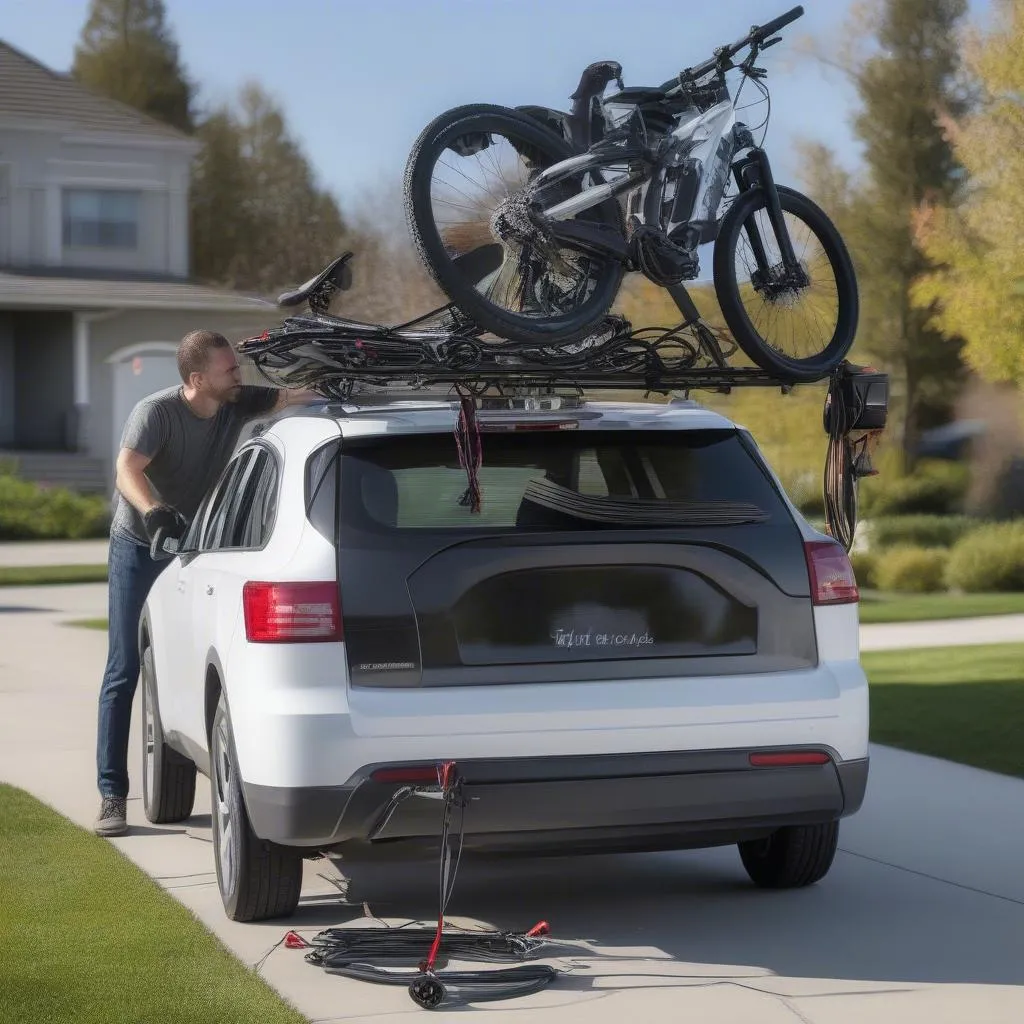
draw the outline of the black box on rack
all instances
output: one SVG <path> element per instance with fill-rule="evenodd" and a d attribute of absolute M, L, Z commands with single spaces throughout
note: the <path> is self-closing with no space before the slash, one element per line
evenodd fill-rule
<path fill-rule="evenodd" d="M 886 426 L 889 397 L 889 374 L 862 367 L 849 367 L 843 383 L 846 390 L 845 396 L 848 409 L 853 413 L 854 419 L 850 426 L 850 430 L 880 430 Z"/>

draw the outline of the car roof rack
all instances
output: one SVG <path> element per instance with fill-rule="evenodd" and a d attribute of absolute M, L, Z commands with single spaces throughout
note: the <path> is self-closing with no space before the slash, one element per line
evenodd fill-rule
<path fill-rule="evenodd" d="M 328 398 L 347 402 L 376 393 L 386 393 L 393 404 L 396 394 L 416 395 L 424 392 L 451 397 L 538 397 L 560 392 L 637 391 L 667 394 L 704 389 L 728 394 L 736 387 L 772 387 L 788 393 L 795 384 L 754 366 L 735 366 L 729 361 L 738 348 L 729 333 L 706 323 L 682 284 L 667 287 L 683 318 L 677 326 L 636 328 L 622 316 L 609 315 L 589 336 L 571 343 L 515 342 L 489 335 L 452 303 L 398 325 L 371 324 L 327 313 L 331 297 L 351 286 L 350 253 L 346 253 L 304 286 L 279 298 L 280 308 L 290 308 L 305 300 L 310 313 L 288 316 L 277 326 L 239 343 L 238 351 L 251 359 L 262 375 L 278 387 L 314 389 Z"/>
<path fill-rule="evenodd" d="M 514 342 L 488 335 L 453 303 L 394 327 L 367 323 L 328 314 L 332 296 L 351 287 L 350 251 L 339 257 L 301 287 L 278 297 L 280 309 L 307 303 L 308 315 L 289 316 L 278 326 L 239 343 L 238 351 L 252 360 L 261 373 L 277 386 L 312 389 L 342 404 L 346 414 L 387 406 L 412 407 L 456 401 L 461 408 L 455 432 L 475 511 L 479 504 L 474 462 L 464 460 L 463 444 L 473 447 L 471 423 L 478 408 L 552 410 L 595 390 L 639 391 L 669 394 L 703 389 L 727 393 L 740 386 L 773 387 L 789 393 L 797 381 L 784 380 L 757 367 L 731 365 L 728 360 L 739 348 L 729 334 L 706 323 L 682 283 L 666 286 L 683 319 L 675 328 L 635 328 L 622 316 L 609 316 L 587 337 L 570 343 Z M 888 374 L 843 362 L 800 384 L 829 380 L 822 423 L 829 438 L 824 483 L 827 530 L 849 551 L 852 546 L 857 517 L 856 490 L 858 478 L 876 473 L 871 461 L 871 443 L 885 427 L 888 408 Z"/>
<path fill-rule="evenodd" d="M 479 411 L 551 412 L 581 410 L 586 403 L 584 394 L 578 389 L 569 390 L 539 389 L 492 389 L 485 393 L 461 395 L 450 386 L 436 388 L 426 387 L 414 390 L 357 390 L 346 399 L 336 399 L 328 403 L 326 410 L 328 415 L 356 415 L 362 413 L 373 413 L 385 409 L 390 412 L 457 407 L 468 397 Z"/>

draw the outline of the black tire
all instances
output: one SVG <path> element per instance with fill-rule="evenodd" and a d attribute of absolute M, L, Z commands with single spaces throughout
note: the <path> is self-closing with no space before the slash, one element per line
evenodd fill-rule
<path fill-rule="evenodd" d="M 143 652 L 141 662 L 143 742 L 143 794 L 144 812 L 148 821 L 155 824 L 180 822 L 190 817 L 193 811 L 196 787 L 196 767 L 193 762 L 168 746 L 165 741 L 158 706 L 152 648 L 147 645 Z"/>
<path fill-rule="evenodd" d="M 766 207 L 766 197 L 762 189 L 752 189 L 736 199 L 722 221 L 714 248 L 714 280 L 716 293 L 724 319 L 739 346 L 756 365 L 786 381 L 803 382 L 823 379 L 842 361 L 854 342 L 859 317 L 859 298 L 855 271 L 848 250 L 839 233 L 825 213 L 807 197 L 785 186 L 777 186 L 781 209 L 800 220 L 817 236 L 834 275 L 838 301 L 838 314 L 833 334 L 816 354 L 803 358 L 793 358 L 777 351 L 761 335 L 753 323 L 743 302 L 736 274 L 735 260 L 741 232 L 748 219 Z"/>
<path fill-rule="evenodd" d="M 529 145 L 535 154 L 534 165 L 543 168 L 575 154 L 568 142 L 532 117 L 501 106 L 477 104 L 454 108 L 434 119 L 416 139 L 407 162 L 404 181 L 404 201 L 408 227 L 420 258 L 437 284 L 462 311 L 483 329 L 502 338 L 518 342 L 568 343 L 586 337 L 599 324 L 615 300 L 626 269 L 615 259 L 594 262 L 598 269 L 594 289 L 583 303 L 562 316 L 534 317 L 517 314 L 488 301 L 458 269 L 446 251 L 432 212 L 431 187 L 433 166 L 452 140 L 469 133 L 514 132 L 517 139 Z M 587 211 L 590 217 L 623 230 L 622 213 L 614 198 Z"/>
<path fill-rule="evenodd" d="M 226 699 L 222 693 L 215 714 L 210 742 L 211 768 L 210 774 L 214 856 L 218 884 L 227 917 L 234 921 L 249 922 L 289 916 L 296 910 L 301 890 L 303 859 L 299 852 L 262 840 L 255 835 L 248 818 L 240 783 Z M 220 808 L 223 798 L 230 827 L 225 828 L 224 809 Z M 226 866 L 227 857 L 233 867 Z"/>
<path fill-rule="evenodd" d="M 838 821 L 813 825 L 783 827 L 765 839 L 738 843 L 741 860 L 752 881 L 760 888 L 783 889 L 805 887 L 820 881 L 827 873 L 832 865 L 837 847 L 839 827 Z"/>

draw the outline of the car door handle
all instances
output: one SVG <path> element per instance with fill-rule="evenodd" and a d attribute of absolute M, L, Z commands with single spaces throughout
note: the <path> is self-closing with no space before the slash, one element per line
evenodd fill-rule
<path fill-rule="evenodd" d="M 206 595 L 211 595 L 214 593 L 214 589 L 213 585 L 207 584 L 205 589 Z"/>

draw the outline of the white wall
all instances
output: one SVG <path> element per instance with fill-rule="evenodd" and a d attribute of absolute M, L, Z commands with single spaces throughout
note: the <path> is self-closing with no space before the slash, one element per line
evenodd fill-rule
<path fill-rule="evenodd" d="M 57 131 L 0 129 L 0 163 L 10 164 L 8 263 L 13 266 L 60 266 L 148 272 L 186 277 L 189 273 L 187 200 L 191 155 L 188 142 L 181 146 L 171 142 L 74 136 Z M 62 191 L 64 187 L 138 190 L 141 199 L 137 250 L 65 249 L 62 236 Z"/>

